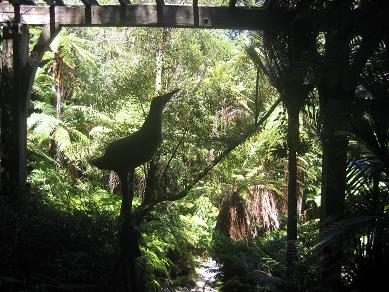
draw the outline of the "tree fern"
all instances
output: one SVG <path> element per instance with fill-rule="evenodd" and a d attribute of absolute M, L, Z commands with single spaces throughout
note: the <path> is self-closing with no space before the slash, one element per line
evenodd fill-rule
<path fill-rule="evenodd" d="M 54 139 L 59 150 L 60 151 L 64 153 L 65 153 L 67 149 L 71 146 L 71 142 L 69 132 L 61 125 L 59 125 L 55 130 L 54 135 Z"/>
<path fill-rule="evenodd" d="M 47 115 L 55 116 L 55 109 L 52 105 L 47 102 L 39 101 L 38 100 L 32 102 L 34 111 L 39 111 L 37 112 L 43 113 Z"/>
<path fill-rule="evenodd" d="M 91 106 L 76 105 L 72 105 L 72 106 L 67 107 L 67 111 L 62 115 L 65 119 L 70 117 L 75 114 L 80 113 L 85 121 L 90 122 L 101 125 L 110 126 L 114 124 L 114 122 L 112 118 L 111 118 L 107 115 L 99 111 Z"/>
<path fill-rule="evenodd" d="M 91 42 L 80 38 L 74 34 L 61 33 L 52 43 L 50 47 L 53 52 L 57 52 L 59 54 L 68 68 L 75 69 L 79 62 L 84 68 L 97 65 L 95 64 L 96 56 L 84 48 L 87 43 L 92 46 Z"/>

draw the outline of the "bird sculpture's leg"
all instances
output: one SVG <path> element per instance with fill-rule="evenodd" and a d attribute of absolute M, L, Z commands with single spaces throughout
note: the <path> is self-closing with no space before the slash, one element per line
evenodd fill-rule
<path fill-rule="evenodd" d="M 138 256 L 137 252 L 139 248 L 138 245 L 135 229 L 132 222 L 132 213 L 131 215 L 132 207 L 132 201 L 134 193 L 133 185 L 134 173 L 134 169 L 131 169 L 129 173 L 129 181 L 126 172 L 119 174 L 122 186 L 122 197 L 121 216 L 121 220 L 122 224 L 120 232 L 120 251 L 123 264 L 123 271 L 126 291 L 137 292 L 135 262 L 137 256 Z"/>
<path fill-rule="evenodd" d="M 105 292 L 116 291 L 117 281 L 123 280 L 122 284 L 124 284 L 124 292 L 133 292 L 131 288 L 129 263 L 128 250 L 129 245 L 128 244 L 130 234 L 129 233 L 129 226 L 131 223 L 130 214 L 131 210 L 132 194 L 133 193 L 129 194 L 128 181 L 127 171 L 121 171 L 117 172 L 120 180 L 122 200 L 120 215 L 119 240 L 120 249 L 118 258 L 111 276 L 106 288 Z"/>

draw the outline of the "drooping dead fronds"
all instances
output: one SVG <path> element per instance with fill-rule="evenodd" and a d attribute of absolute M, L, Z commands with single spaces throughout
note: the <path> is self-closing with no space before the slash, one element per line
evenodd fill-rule
<path fill-rule="evenodd" d="M 248 223 L 248 217 L 246 209 L 246 204 L 242 197 L 239 194 L 237 190 L 232 190 L 224 199 L 222 203 L 219 215 L 217 220 L 216 229 L 220 231 L 225 235 L 230 238 L 236 240 L 246 240 L 250 238 L 250 229 Z"/>
<path fill-rule="evenodd" d="M 281 198 L 276 192 L 269 189 L 264 186 L 259 185 L 248 188 L 248 199 L 244 200 L 238 191 L 235 189 L 226 196 L 223 201 L 221 206 L 219 215 L 217 220 L 216 229 L 220 231 L 231 239 L 238 240 L 242 240 L 246 241 L 262 234 L 267 231 L 279 228 L 281 215 L 285 212 L 284 198 Z"/>
<path fill-rule="evenodd" d="M 249 224 L 251 227 L 253 236 L 259 235 L 269 230 L 276 229 L 281 225 L 279 221 L 280 215 L 279 205 L 278 199 L 274 192 L 261 185 L 258 185 L 251 188 L 249 198 L 247 202 L 247 211 L 249 218 Z"/>

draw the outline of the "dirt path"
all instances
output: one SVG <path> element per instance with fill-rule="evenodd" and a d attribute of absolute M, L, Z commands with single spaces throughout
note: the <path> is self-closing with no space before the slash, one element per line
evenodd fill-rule
<path fill-rule="evenodd" d="M 195 287 L 191 288 L 181 288 L 175 289 L 175 292 L 217 292 L 217 289 L 215 288 L 216 282 L 216 276 L 219 271 L 219 267 L 215 261 L 211 259 L 204 259 L 199 261 L 199 263 L 195 269 L 197 275 Z M 168 291 L 170 290 L 165 290 Z"/>
<path fill-rule="evenodd" d="M 196 286 L 189 291 L 193 292 L 215 292 L 217 291 L 214 287 L 216 283 L 216 279 L 215 277 L 219 269 L 218 265 L 217 264 L 214 260 L 210 259 L 208 259 L 200 264 L 196 269 L 197 274 L 198 278 L 196 282 Z"/>

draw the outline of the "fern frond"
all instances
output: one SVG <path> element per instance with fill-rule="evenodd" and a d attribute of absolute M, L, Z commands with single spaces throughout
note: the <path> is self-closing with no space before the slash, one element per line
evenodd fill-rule
<path fill-rule="evenodd" d="M 61 125 L 57 127 L 54 134 L 54 138 L 56 143 L 58 147 L 61 152 L 66 152 L 71 146 L 72 145 L 69 133 L 62 125 Z"/>
<path fill-rule="evenodd" d="M 90 136 L 97 139 L 102 138 L 100 137 L 105 136 L 112 132 L 113 131 L 109 128 L 101 126 L 97 126 L 97 127 L 92 128 L 89 133 Z"/>
<path fill-rule="evenodd" d="M 56 112 L 55 107 L 50 104 L 46 102 L 38 101 L 34 101 L 32 102 L 34 110 L 37 110 L 44 114 L 55 117 Z"/>
<path fill-rule="evenodd" d="M 86 120 L 97 124 L 110 125 L 112 125 L 114 122 L 110 117 L 105 114 L 98 111 L 92 107 L 86 106 L 74 105 L 67 108 L 67 111 L 68 112 L 64 113 L 64 118 L 68 118 L 66 117 L 71 116 L 76 112 L 81 113 Z"/>
<path fill-rule="evenodd" d="M 33 113 L 27 120 L 27 125 L 29 130 L 34 130 L 30 132 L 35 136 L 39 137 L 42 139 L 50 138 L 50 136 L 58 125 L 60 124 L 60 121 L 54 117 L 50 115 L 43 113 Z"/>

